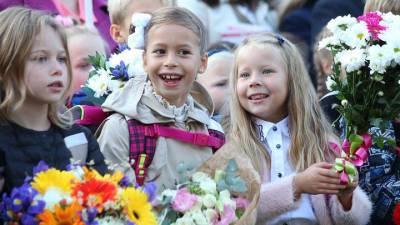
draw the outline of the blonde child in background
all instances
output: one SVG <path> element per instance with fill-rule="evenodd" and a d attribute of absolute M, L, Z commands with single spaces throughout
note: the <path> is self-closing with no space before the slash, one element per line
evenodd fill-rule
<path fill-rule="evenodd" d="M 109 95 L 102 107 L 106 111 L 115 112 L 105 122 L 98 139 L 102 151 L 111 166 L 115 166 L 141 185 L 145 182 L 156 181 L 159 194 L 166 188 L 173 188 L 179 176 L 178 165 L 184 163 L 187 167 L 196 168 L 212 155 L 212 149 L 218 149 L 223 143 L 222 127 L 210 118 L 212 109 L 212 101 L 205 89 L 194 80 L 197 74 L 205 71 L 207 65 L 206 44 L 207 35 L 201 22 L 193 13 L 181 8 L 165 7 L 155 11 L 145 31 L 143 60 L 148 79 L 138 78 L 132 78 L 125 84 L 124 88 Z M 198 102 L 206 102 L 211 108 L 206 108 Z M 193 90 L 197 91 L 197 95 L 192 95 Z"/>
<path fill-rule="evenodd" d="M 149 13 L 154 11 L 164 6 L 163 0 L 108 0 L 108 9 L 111 22 L 110 31 L 111 37 L 120 45 L 126 44 L 128 40 L 128 36 L 135 32 L 134 28 L 131 24 L 131 18 L 134 13 Z"/>
<path fill-rule="evenodd" d="M 323 115 L 303 61 L 296 47 L 286 39 L 272 34 L 265 34 L 248 38 L 236 49 L 233 71 L 230 78 L 231 104 L 230 108 L 231 118 L 231 131 L 228 137 L 228 141 L 216 154 L 211 160 L 225 162 L 231 157 L 248 158 L 260 175 L 262 182 L 260 189 L 260 194 L 257 218 L 257 224 L 334 224 L 338 225 L 349 224 L 359 225 L 367 224 L 372 206 L 367 196 L 357 185 L 357 179 L 351 186 L 340 185 L 340 175 L 332 169 L 333 165 L 334 154 L 329 148 L 329 142 L 336 139 L 335 135 Z"/>
<path fill-rule="evenodd" d="M 95 56 L 97 52 L 101 54 L 106 55 L 109 50 L 108 45 L 102 38 L 98 32 L 95 27 L 89 27 L 85 25 L 77 25 L 66 28 L 68 44 L 70 54 L 72 70 L 72 80 L 71 95 L 79 91 L 81 87 L 87 80 L 92 66 L 89 61 L 89 56 Z"/>
<path fill-rule="evenodd" d="M 214 104 L 214 112 L 213 119 L 219 122 L 223 113 L 223 108 L 228 107 L 227 102 L 229 98 L 228 83 L 229 75 L 233 62 L 233 53 L 227 48 L 216 48 L 208 50 L 208 63 L 206 71 L 202 74 L 197 77 L 197 81 L 204 86 L 211 96 Z"/>
<path fill-rule="evenodd" d="M 78 160 L 82 163 L 89 162 L 101 173 L 105 173 L 107 169 L 97 143 L 89 130 L 72 124 L 69 116 L 60 114 L 66 95 L 71 84 L 71 70 L 66 36 L 62 27 L 50 16 L 39 11 L 17 7 L 11 7 L 0 13 L 0 72 L 0 180 L 4 181 L 5 186 L 0 185 L 0 191 L 8 192 L 14 187 L 22 185 L 26 176 L 32 175 L 32 169 L 43 159 L 49 166 L 59 169 L 66 169 L 67 165 L 71 163 L 71 159 Z"/>

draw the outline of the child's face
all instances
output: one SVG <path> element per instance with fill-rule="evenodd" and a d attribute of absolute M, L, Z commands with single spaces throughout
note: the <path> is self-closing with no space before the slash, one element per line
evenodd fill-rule
<path fill-rule="evenodd" d="M 71 94 L 79 91 L 80 87 L 85 83 L 88 78 L 89 72 L 92 67 L 88 60 L 88 55 L 94 56 L 98 52 L 102 54 L 107 54 L 104 45 L 104 41 L 98 36 L 91 34 L 83 33 L 85 34 L 77 34 L 72 36 L 68 38 L 68 44 L 71 62 L 72 70 L 72 77 Z"/>
<path fill-rule="evenodd" d="M 184 105 L 197 73 L 202 72 L 206 69 L 207 61 L 207 56 L 200 56 L 199 42 L 199 38 L 189 29 L 179 25 L 169 24 L 163 24 L 151 28 L 148 34 L 148 39 L 146 49 L 143 58 L 144 68 L 148 75 L 157 94 L 161 95 L 171 104 L 178 106 Z"/>
<path fill-rule="evenodd" d="M 69 79 L 67 73 L 66 52 L 62 44 L 60 36 L 50 26 L 45 26 L 35 38 L 34 45 L 25 65 L 24 82 L 27 89 L 27 93 L 26 100 L 47 104 L 59 101 L 63 96 L 68 84 Z"/>
<path fill-rule="evenodd" d="M 284 62 L 278 49 L 271 45 L 265 45 L 261 46 L 253 45 L 242 47 L 237 57 L 238 70 L 237 93 L 241 106 L 248 112 L 254 116 L 264 120 L 276 123 L 288 115 L 287 109 L 288 87 L 288 77 L 284 67 Z"/>
<path fill-rule="evenodd" d="M 127 15 L 124 19 L 123 23 L 121 26 L 121 35 L 124 41 L 123 43 L 127 43 L 128 37 L 132 32 L 131 29 L 131 19 L 133 14 L 136 13 L 149 13 L 154 11 L 164 6 L 161 1 L 162 0 L 132 0 L 127 10 L 128 10 Z"/>
<path fill-rule="evenodd" d="M 214 103 L 215 113 L 219 113 L 222 107 L 227 100 L 229 96 L 228 83 L 229 75 L 232 64 L 233 59 L 229 58 L 224 58 L 226 59 L 220 58 L 222 59 L 215 59 L 212 65 L 208 65 L 207 70 L 202 74 L 198 75 L 197 81 L 203 85 L 207 90 L 210 94 Z"/>

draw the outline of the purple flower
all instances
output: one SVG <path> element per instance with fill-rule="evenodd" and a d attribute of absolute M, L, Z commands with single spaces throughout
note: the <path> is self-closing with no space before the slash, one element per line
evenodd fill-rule
<path fill-rule="evenodd" d="M 41 160 L 38 164 L 38 165 L 33 168 L 33 176 L 34 176 L 38 173 L 43 172 L 41 171 L 45 171 L 49 169 L 49 167 L 45 162 Z"/>
<path fill-rule="evenodd" d="M 224 210 L 221 216 L 221 218 L 219 222 L 215 225 L 228 225 L 235 221 L 237 218 L 235 214 L 235 212 L 232 207 L 228 206 L 229 205 L 224 205 Z"/>
<path fill-rule="evenodd" d="M 132 185 L 132 182 L 130 182 L 127 176 L 125 176 L 120 180 L 119 185 L 122 187 L 127 187 Z"/>
<path fill-rule="evenodd" d="M 21 218 L 21 223 L 24 225 L 36 225 L 38 224 L 38 220 L 35 217 L 35 216 L 28 214 L 23 214 Z"/>
<path fill-rule="evenodd" d="M 96 208 L 97 207 L 92 207 L 85 210 L 86 213 L 85 216 L 82 216 L 83 220 L 85 223 L 85 225 L 98 225 L 98 221 L 95 220 L 98 212 Z"/>
<path fill-rule="evenodd" d="M 116 67 L 112 69 L 112 75 L 117 79 L 121 79 L 119 80 L 125 81 L 129 80 L 129 76 L 127 70 L 127 68 L 124 62 L 122 61 L 120 61 L 120 64 L 116 66 Z"/>
<path fill-rule="evenodd" d="M 145 185 L 143 189 L 144 192 L 148 195 L 149 201 L 150 202 L 151 202 L 155 199 L 156 195 L 156 191 L 157 187 L 155 183 L 156 182 L 152 182 L 145 184 Z"/>
<path fill-rule="evenodd" d="M 122 44 L 118 46 L 119 53 L 120 52 L 122 52 L 128 49 L 130 49 L 128 45 L 126 44 Z"/>
<path fill-rule="evenodd" d="M 38 193 L 37 191 L 29 186 L 30 185 L 26 183 L 20 187 L 13 189 L 9 198 L 5 193 L 3 196 L 3 201 L 0 206 L 2 212 L 1 216 L 6 222 L 9 221 L 30 225 L 37 224 L 37 220 L 35 218 L 36 215 L 43 212 L 45 206 L 45 202 L 33 200 Z"/>

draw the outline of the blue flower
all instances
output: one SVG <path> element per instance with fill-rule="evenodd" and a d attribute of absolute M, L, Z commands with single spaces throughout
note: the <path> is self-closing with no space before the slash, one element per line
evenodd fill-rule
<path fill-rule="evenodd" d="M 116 66 L 116 67 L 112 69 L 112 74 L 115 78 L 123 81 L 127 81 L 129 78 L 128 71 L 127 73 L 127 68 L 124 62 L 122 61 L 120 61 L 120 64 Z"/>
<path fill-rule="evenodd" d="M 33 200 L 38 193 L 39 192 L 29 186 L 30 185 L 26 183 L 21 186 L 12 190 L 10 197 L 3 193 L 3 200 L 0 205 L 1 212 L 1 216 L 4 221 L 15 222 L 28 225 L 35 225 L 38 223 L 35 217 L 37 214 L 42 213 L 45 207 L 45 202 Z"/>
<path fill-rule="evenodd" d="M 38 164 L 38 165 L 33 168 L 33 176 L 34 176 L 38 173 L 45 171 L 49 169 L 49 166 L 45 162 L 41 160 Z"/>
<path fill-rule="evenodd" d="M 150 202 L 151 202 L 155 199 L 156 195 L 156 191 L 157 187 L 155 182 L 151 182 L 146 184 L 145 185 L 143 189 L 144 192 L 148 195 L 149 201 Z"/>
<path fill-rule="evenodd" d="M 85 223 L 85 225 L 98 225 L 98 221 L 95 220 L 98 212 L 96 208 L 97 207 L 92 207 L 85 210 L 84 209 L 85 214 L 84 215 L 86 216 L 82 216 L 83 220 Z"/>
<path fill-rule="evenodd" d="M 132 182 L 130 182 L 127 176 L 125 176 L 120 180 L 119 185 L 121 185 L 121 187 L 127 187 L 132 185 Z"/>

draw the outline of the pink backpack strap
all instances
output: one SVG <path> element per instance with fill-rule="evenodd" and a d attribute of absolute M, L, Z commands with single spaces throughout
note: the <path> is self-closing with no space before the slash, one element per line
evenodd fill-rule
<path fill-rule="evenodd" d="M 188 143 L 191 143 L 198 146 L 209 147 L 216 149 L 220 148 L 224 144 L 224 140 L 217 137 L 216 130 L 214 136 L 198 132 L 193 132 L 187 131 L 158 124 L 152 124 L 145 127 L 145 136 L 155 137 L 159 137 L 160 136 L 177 140 Z"/>
<path fill-rule="evenodd" d="M 91 125 L 98 126 L 106 119 L 109 114 L 103 111 L 101 107 L 100 106 L 80 105 L 76 105 L 70 109 L 74 116 L 75 117 L 79 116 L 78 118 L 73 118 L 75 119 L 75 123 L 79 125 Z"/>
<path fill-rule="evenodd" d="M 154 157 L 156 149 L 157 139 L 160 136 L 177 140 L 188 143 L 191 143 L 198 146 L 211 147 L 214 152 L 222 146 L 225 142 L 225 138 L 223 133 L 215 130 L 209 129 L 209 135 L 197 132 L 191 132 L 158 124 L 144 124 L 136 120 L 132 119 L 127 121 L 128 122 L 129 138 L 130 138 L 129 163 L 135 172 L 137 185 L 143 185 L 147 174 L 147 170 L 151 163 Z"/>

